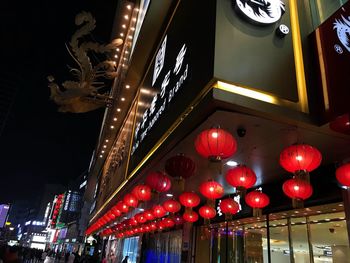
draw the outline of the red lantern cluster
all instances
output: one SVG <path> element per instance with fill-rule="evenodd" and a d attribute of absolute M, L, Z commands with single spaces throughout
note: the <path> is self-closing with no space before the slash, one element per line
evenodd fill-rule
<path fill-rule="evenodd" d="M 231 134 L 223 129 L 219 128 L 213 128 L 201 132 L 197 137 L 195 141 L 195 147 L 197 152 L 202 156 L 210 160 L 214 160 L 216 161 L 228 158 L 232 156 L 236 152 L 237 148 L 237 144 L 235 140 Z"/>
<path fill-rule="evenodd" d="M 171 181 L 168 176 L 161 172 L 152 172 L 148 174 L 146 178 L 146 184 L 154 190 L 160 193 L 168 191 L 171 187 Z"/>
<path fill-rule="evenodd" d="M 336 173 L 336 177 L 340 184 L 341 184 L 346 187 L 350 187 L 350 163 L 348 163 L 343 165 L 338 168 L 337 167 Z"/>

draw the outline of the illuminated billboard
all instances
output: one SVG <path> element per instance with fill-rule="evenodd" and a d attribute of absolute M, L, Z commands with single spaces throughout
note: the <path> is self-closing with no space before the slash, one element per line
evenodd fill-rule
<path fill-rule="evenodd" d="M 10 206 L 7 204 L 0 204 L 0 228 L 3 228 L 6 222 L 8 213 L 9 211 Z"/>

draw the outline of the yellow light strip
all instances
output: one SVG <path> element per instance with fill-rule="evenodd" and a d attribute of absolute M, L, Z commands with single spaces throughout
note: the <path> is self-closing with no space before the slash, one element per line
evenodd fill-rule
<path fill-rule="evenodd" d="M 238 86 L 233 84 L 225 83 L 227 82 L 218 81 L 215 86 L 215 88 L 223 90 L 240 95 L 250 98 L 265 102 L 276 105 L 280 106 L 284 106 L 295 110 L 298 110 L 299 106 L 298 103 L 279 98 L 279 97 L 270 94 L 255 90 L 251 88 Z"/>
<path fill-rule="evenodd" d="M 300 27 L 298 15 L 298 11 L 297 0 L 289 0 L 290 10 L 290 17 L 292 36 L 294 55 L 296 74 L 299 103 L 300 109 L 302 112 L 309 113 L 308 101 L 304 67 L 303 59 L 302 46 L 301 36 L 300 31 Z"/>
<path fill-rule="evenodd" d="M 325 69 L 325 64 L 324 60 L 322 47 L 321 43 L 320 32 L 318 28 L 316 31 L 316 41 L 318 54 L 321 77 L 322 87 L 324 103 L 324 105 L 327 112 L 329 109 L 329 101 L 327 83 L 327 79 Z"/>

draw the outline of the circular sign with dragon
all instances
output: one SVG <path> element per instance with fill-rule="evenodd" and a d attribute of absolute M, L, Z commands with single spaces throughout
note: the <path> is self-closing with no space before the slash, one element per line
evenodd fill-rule
<path fill-rule="evenodd" d="M 263 25 L 267 25 L 272 24 L 276 22 L 281 18 L 285 11 L 285 5 L 283 1 L 279 0 L 234 0 L 234 3 L 236 11 L 253 23 Z"/>

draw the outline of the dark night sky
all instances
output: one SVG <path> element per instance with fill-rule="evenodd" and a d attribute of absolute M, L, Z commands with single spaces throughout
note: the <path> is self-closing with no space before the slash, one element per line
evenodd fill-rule
<path fill-rule="evenodd" d="M 6 0 L 1 2 L 0 19 L 0 87 L 15 89 L 17 93 L 8 120 L 0 138 L 0 203 L 36 196 L 41 189 L 44 183 L 59 183 L 66 184 L 87 169 L 97 138 L 102 120 L 103 109 L 88 113 L 80 114 L 58 113 L 55 105 L 49 99 L 49 91 L 47 84 L 46 76 L 51 74 L 55 76 L 58 84 L 71 78 L 68 72 L 67 65 L 75 66 L 72 60 L 68 55 L 64 45 L 75 31 L 74 17 L 81 10 L 90 11 L 96 18 L 97 26 L 93 34 L 94 38 L 101 42 L 109 41 L 116 7 L 118 0 L 110 1 L 86 0 L 36 1 L 12 1 Z"/>

